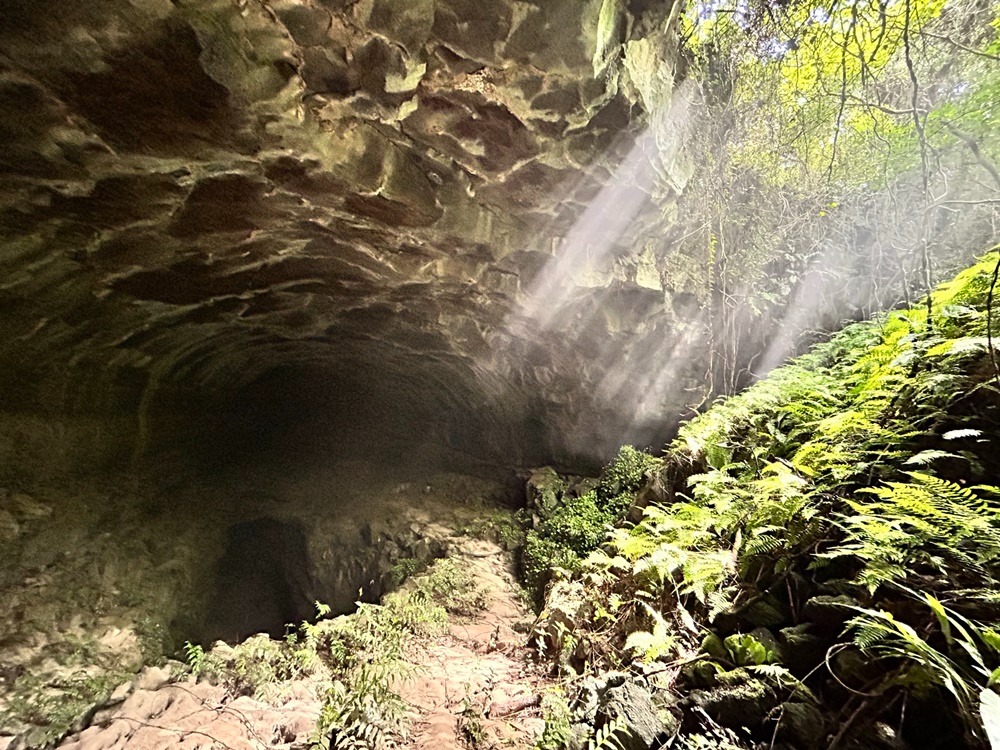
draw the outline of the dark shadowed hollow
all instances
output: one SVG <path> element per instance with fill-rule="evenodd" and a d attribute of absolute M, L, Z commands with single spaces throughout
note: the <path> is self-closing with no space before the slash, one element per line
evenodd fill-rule
<path fill-rule="evenodd" d="M 213 588 L 199 632 L 190 634 L 193 641 L 206 643 L 216 640 L 235 642 L 255 633 L 265 632 L 276 638 L 284 637 L 288 625 L 293 627 L 315 613 L 308 576 L 309 564 L 305 534 L 297 524 L 263 518 L 235 524 L 227 530 L 225 552 L 216 565 Z"/>

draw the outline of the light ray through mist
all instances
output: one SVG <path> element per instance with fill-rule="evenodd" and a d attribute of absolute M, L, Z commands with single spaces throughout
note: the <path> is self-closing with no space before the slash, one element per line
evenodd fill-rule
<path fill-rule="evenodd" d="M 695 84 L 686 80 L 673 94 L 669 106 L 652 116 L 645 130 L 636 140 L 609 180 L 600 190 L 558 245 L 557 251 L 530 286 L 520 308 L 512 315 L 527 318 L 543 329 L 551 329 L 556 325 L 560 314 L 579 287 L 596 286 L 585 281 L 587 273 L 607 271 L 621 242 L 644 209 L 648 208 L 658 185 L 665 185 L 670 162 L 678 154 L 691 122 L 691 104 L 695 95 Z"/>
<path fill-rule="evenodd" d="M 616 440 L 629 440 L 639 426 L 667 420 L 687 397 L 681 375 L 701 337 L 704 316 L 669 331 L 663 323 L 649 322 L 644 317 L 636 330 L 621 330 L 602 337 L 603 332 L 614 331 L 614 324 L 596 317 L 610 314 L 604 294 L 635 293 L 655 305 L 656 290 L 631 278 L 615 261 L 637 255 L 636 240 L 651 221 L 662 223 L 664 203 L 674 200 L 684 184 L 683 168 L 678 168 L 693 122 L 693 109 L 700 95 L 696 82 L 684 81 L 673 93 L 669 105 L 653 115 L 644 131 L 637 137 L 611 175 L 566 234 L 557 240 L 555 252 L 528 287 L 520 304 L 505 319 L 505 331 L 516 338 L 519 331 L 548 332 L 569 352 L 587 350 L 590 370 L 583 385 L 596 409 L 612 412 L 627 434 L 616 434 Z M 662 256 L 663 244 L 654 240 L 651 248 L 658 259 Z M 667 293 L 660 289 L 661 305 L 671 305 Z M 580 445 L 582 453 L 593 451 L 594 445 Z M 663 408 L 669 398 L 674 410 Z M 580 415 L 581 420 L 591 419 L 594 415 Z"/>

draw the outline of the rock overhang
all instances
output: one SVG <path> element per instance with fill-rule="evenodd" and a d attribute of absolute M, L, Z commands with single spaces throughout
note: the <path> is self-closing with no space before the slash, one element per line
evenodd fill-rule
<path fill-rule="evenodd" d="M 595 395 L 614 360 L 642 355 L 670 333 L 669 299 L 620 271 L 566 296 L 561 327 L 544 328 L 518 318 L 518 308 L 585 207 L 598 195 L 649 123 L 653 79 L 668 98 L 677 57 L 669 7 L 614 0 L 524 2 L 284 0 L 269 2 L 135 0 L 86 4 L 10 1 L 0 39 L 0 158 L 2 374 L 19 405 L 59 412 L 137 412 L 139 449 L 179 409 L 198 421 L 205 403 L 257 398 L 280 372 L 318 386 L 326 372 L 330 390 L 405 400 L 390 430 L 411 419 L 409 432 L 515 462 L 601 451 L 592 441 L 603 431 L 609 446 L 623 438 L 633 415 L 627 386 L 602 403 Z M 658 181 L 645 212 L 610 254 L 630 254 L 647 244 L 682 178 Z M 560 443 L 562 430 L 592 412 L 593 426 L 575 447 Z M 358 410 L 331 406 L 334 422 Z"/>

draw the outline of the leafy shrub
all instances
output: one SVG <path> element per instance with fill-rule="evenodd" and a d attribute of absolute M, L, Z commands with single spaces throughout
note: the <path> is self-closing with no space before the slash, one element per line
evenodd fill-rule
<path fill-rule="evenodd" d="M 560 568 L 573 571 L 581 564 L 579 555 L 560 543 L 542 536 L 536 531 L 528 531 L 522 555 L 521 564 L 522 577 L 531 594 L 538 598 L 549 580 L 553 568 Z"/>
<path fill-rule="evenodd" d="M 617 517 L 624 514 L 634 499 L 634 494 L 641 489 L 647 480 L 647 473 L 657 468 L 662 464 L 662 460 L 627 445 L 621 447 L 615 459 L 603 471 L 597 488 L 595 501 L 602 510 Z"/>
<path fill-rule="evenodd" d="M 610 527 L 620 522 L 635 498 L 635 494 L 646 482 L 648 472 L 660 466 L 661 460 L 628 446 L 623 446 L 614 461 L 606 467 L 596 488 L 578 497 L 565 492 L 565 483 L 559 480 L 560 494 L 553 494 L 547 501 L 546 511 L 537 528 L 527 532 L 521 558 L 522 578 L 536 599 L 540 597 L 554 567 L 572 571 L 578 569 L 583 560 L 606 539 Z M 545 484 L 550 491 L 557 483 L 553 480 Z"/>
<path fill-rule="evenodd" d="M 797 676 L 811 674 L 832 715 L 856 717 L 858 725 L 838 728 L 844 740 L 855 736 L 915 686 L 923 696 L 935 688 L 941 701 L 949 697 L 965 734 L 946 741 L 981 743 L 983 732 L 973 701 L 984 686 L 1000 680 L 1000 596 L 1000 490 L 975 482 L 997 481 L 995 412 L 1000 402 L 1000 378 L 989 349 L 989 338 L 1000 342 L 1000 315 L 993 313 L 994 331 L 987 332 L 986 300 L 998 255 L 994 253 L 930 294 L 930 308 L 924 303 L 851 326 L 738 395 L 720 402 L 681 428 L 665 457 L 673 481 L 687 479 L 686 493 L 667 506 L 649 505 L 640 523 L 615 529 L 610 543 L 577 565 L 592 599 L 591 622 L 575 623 L 574 637 L 598 645 L 587 652 L 606 666 L 658 658 L 672 649 L 695 656 L 706 630 L 721 647 L 713 662 L 747 670 L 801 696 L 808 695 Z M 762 626 L 753 619 L 766 610 L 769 628 L 808 626 L 809 601 L 818 594 L 859 604 L 848 634 L 810 635 L 818 647 L 794 676 L 758 638 L 727 635 Z M 619 489 L 634 493 L 655 463 L 625 448 L 601 479 L 596 500 L 598 511 L 627 508 L 631 498 L 616 499 Z M 862 717 L 823 664 L 825 653 L 864 665 L 866 706 Z M 559 539 L 578 540 L 570 523 Z"/>

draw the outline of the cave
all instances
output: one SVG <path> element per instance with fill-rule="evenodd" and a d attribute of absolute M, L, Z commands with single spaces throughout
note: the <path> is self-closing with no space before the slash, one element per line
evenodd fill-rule
<path fill-rule="evenodd" d="M 271 518 L 263 518 L 236 524 L 227 529 L 225 551 L 216 565 L 211 596 L 206 607 L 202 626 L 197 633 L 186 634 L 185 640 L 207 644 L 220 640 L 235 643 L 250 635 L 262 632 L 279 639 L 298 624 L 314 615 L 314 601 L 306 573 L 309 569 L 305 536 L 300 527 Z"/>
<path fill-rule="evenodd" d="M 351 678 L 387 670 L 365 649 L 425 627 L 438 666 L 456 655 L 470 685 L 487 662 L 510 667 L 460 690 L 439 670 L 422 688 L 448 688 L 420 722 L 425 733 L 447 725 L 454 748 L 476 745 L 481 724 L 516 714 L 525 748 L 532 721 L 613 735 L 608 703 L 644 705 L 664 725 L 702 699 L 715 710 L 721 679 L 779 673 L 771 642 L 798 637 L 807 602 L 852 591 L 866 605 L 882 604 L 850 587 L 857 561 L 771 573 L 770 558 L 738 566 L 740 554 L 778 555 L 796 520 L 776 512 L 756 537 L 738 521 L 693 532 L 710 564 L 675 565 L 666 531 L 655 563 L 642 559 L 648 538 L 615 556 L 616 544 L 652 518 L 723 497 L 709 512 L 725 518 L 730 489 L 768 509 L 772 491 L 792 498 L 835 473 L 808 461 L 854 455 L 855 445 L 796 445 L 851 425 L 880 439 L 872 403 L 798 425 L 799 414 L 831 404 L 836 383 L 803 394 L 801 412 L 772 414 L 776 399 L 752 401 L 769 373 L 850 323 L 846 345 L 802 360 L 833 368 L 855 348 L 893 351 L 888 368 L 912 355 L 870 332 L 851 340 L 876 314 L 913 311 L 917 299 L 996 241 L 1000 155 L 992 102 L 1000 22 L 974 0 L 916 3 L 851 5 L 854 39 L 822 46 L 835 14 L 798 2 L 687 5 L 663 0 L 0 0 L 0 750 L 111 747 L 118 738 L 86 742 L 144 700 L 150 730 L 165 689 L 187 690 L 218 719 L 240 700 L 280 750 L 316 745 L 297 710 L 350 723 L 358 748 L 375 735 L 350 706 L 317 705 L 338 695 L 399 707 L 387 692 L 374 702 Z M 980 399 L 976 408 L 946 404 L 932 422 L 951 431 L 899 465 L 851 478 L 851 492 L 967 464 L 959 499 L 987 472 L 986 450 L 960 442 L 989 431 L 993 408 L 978 361 L 975 381 L 952 388 Z M 989 277 L 984 329 L 973 289 L 952 304 L 908 377 L 917 382 L 933 357 L 988 354 L 1000 386 L 992 326 L 999 264 Z M 570 727 L 537 663 L 555 654 L 561 679 L 607 646 L 627 669 L 600 687 L 601 705 Z M 636 664 L 663 659 L 687 640 L 713 646 L 718 664 L 677 652 L 691 694 L 654 706 Z M 774 705 L 748 731 L 774 748 L 819 746 L 812 708 L 794 697 L 795 742 L 779 735 Z M 876 716 L 892 749 L 899 731 L 918 736 L 938 694 L 905 717 Z M 634 628 L 577 639 L 563 631 L 591 617 Z M 810 530 L 840 516 L 833 482 L 810 517 Z M 836 715 L 867 720 L 861 680 Z M 967 726 L 948 713 L 925 732 L 949 738 Z M 562 595 L 588 588 L 603 599 L 573 610 Z M 831 550 L 847 521 L 794 560 Z M 689 747 L 724 746 L 723 721 Z M 279 673 L 327 682 L 273 690 Z M 759 622 L 719 604 L 733 590 Z M 719 587 L 711 592 L 680 580 L 701 570 Z M 192 725 L 183 736 L 243 750 Z M 506 688 L 512 674 L 531 675 L 530 696 Z M 639 592 L 646 578 L 675 582 L 674 591 Z M 240 671 L 246 643 L 267 669 Z M 717 430 L 684 432 L 708 411 Z M 477 599 L 463 574 L 493 586 Z M 952 350 L 945 336 L 964 326 L 968 335 Z M 894 443 L 878 454 L 890 463 L 905 452 Z M 767 700 L 789 686 L 780 682 L 757 690 Z M 924 396 L 892 401 L 902 414 Z M 803 74 L 807 50 L 824 63 Z M 743 651 L 730 637 L 763 639 Z M 793 371 L 812 384 L 829 374 Z M 760 444 L 740 455 L 748 432 Z"/>

